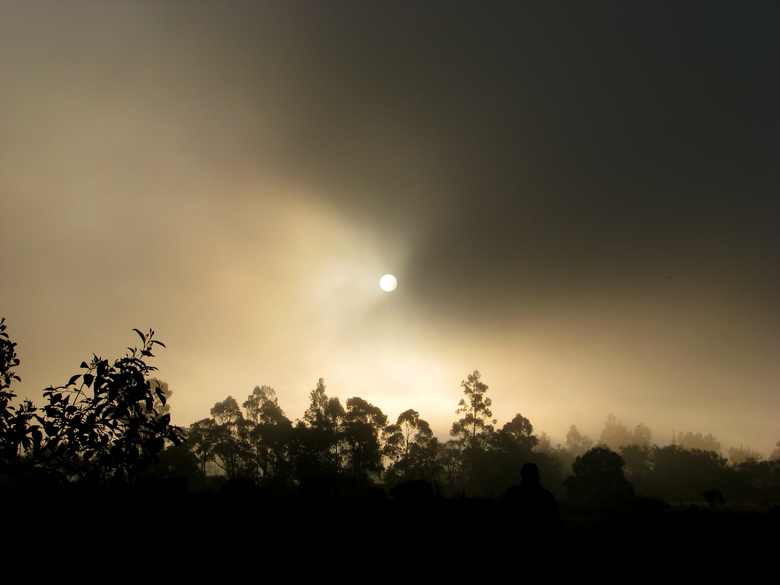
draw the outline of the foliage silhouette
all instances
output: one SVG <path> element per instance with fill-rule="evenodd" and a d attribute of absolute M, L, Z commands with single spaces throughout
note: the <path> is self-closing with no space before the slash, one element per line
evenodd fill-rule
<path fill-rule="evenodd" d="M 178 445 L 183 438 L 180 429 L 170 424 L 170 414 L 159 414 L 154 404 L 166 405 L 166 398 L 160 386 L 151 384 L 147 378 L 156 368 L 147 364 L 145 360 L 154 356 L 152 350 L 155 345 L 165 346 L 153 338 L 154 331 L 144 334 L 135 328 L 142 341 L 140 348 L 128 348 L 129 353 L 112 363 L 95 355 L 89 363 L 82 362 L 81 366 L 85 373 L 75 375 L 63 386 L 47 388 L 42 395 L 49 401 L 42 409 L 44 416 L 39 418 L 46 435 L 42 449 L 46 454 L 46 465 L 58 471 L 68 478 L 84 479 L 89 478 L 98 482 L 126 481 L 132 484 L 153 461 L 168 441 Z"/>
<path fill-rule="evenodd" d="M 358 397 L 348 398 L 346 412 L 344 417 L 343 434 L 346 452 L 346 463 L 353 476 L 366 478 L 371 473 L 379 475 L 383 470 L 380 439 L 387 422 L 387 417 L 379 408 Z"/>
<path fill-rule="evenodd" d="M 113 363 L 95 356 L 66 385 L 45 389 L 46 406 L 39 409 L 29 401 L 16 402 L 12 385 L 18 382 L 16 346 L 6 332 L 5 320 L 0 320 L 0 473 L 7 477 L 41 473 L 60 482 L 85 479 L 94 484 L 163 485 L 217 492 L 227 482 L 234 493 L 242 485 L 242 494 L 313 495 L 330 499 L 359 496 L 377 502 L 384 500 L 493 500 L 515 481 L 523 464 L 534 463 L 541 469 L 548 489 L 567 505 L 601 508 L 639 504 L 631 496 L 636 491 L 646 503 L 656 498 L 669 502 L 700 503 L 719 493 L 730 502 L 780 502 L 780 459 L 764 459 L 753 450 L 730 449 L 731 463 L 719 454 L 719 443 L 710 435 L 678 433 L 679 444 L 663 447 L 650 444 L 651 431 L 641 423 L 631 432 L 611 414 L 601 438 L 620 445 L 618 453 L 601 445 L 596 447 L 572 425 L 563 446 L 553 446 L 544 432 L 540 441 L 530 420 L 519 413 L 496 431 L 487 387 L 476 370 L 464 380 L 451 440 L 441 443 L 416 410 L 406 409 L 392 425 L 380 408 L 359 397 L 348 398 L 345 409 L 338 398 L 327 396 L 323 378 L 310 393 L 310 404 L 301 419 L 293 422 L 283 413 L 273 388 L 257 385 L 242 405 L 230 396 L 214 405 L 208 418 L 193 423 L 185 432 L 171 425 L 168 385 L 149 375 L 156 369 L 147 364 L 154 348 L 163 344 L 135 329 L 143 343 Z M 711 446 L 712 450 L 685 448 L 693 443 Z"/>
<path fill-rule="evenodd" d="M 576 458 L 573 467 L 573 474 L 566 478 L 565 482 L 569 501 L 576 505 L 589 508 L 607 508 L 624 505 L 634 496 L 633 486 L 625 477 L 623 471 L 624 461 L 622 457 L 606 447 L 599 446 L 593 448 L 584 454 Z"/>
<path fill-rule="evenodd" d="M 441 465 L 438 460 L 439 444 L 428 423 L 420 417 L 417 411 L 409 409 L 399 415 L 395 424 L 389 425 L 384 429 L 383 445 L 383 453 L 389 462 L 385 475 L 385 482 L 392 487 L 398 484 L 419 481 L 433 483 L 439 475 L 441 470 Z"/>
<path fill-rule="evenodd" d="M 481 379 L 481 373 L 476 370 L 461 383 L 465 396 L 459 402 L 456 413 L 465 415 L 452 425 L 450 435 L 464 441 L 466 447 L 479 447 L 484 440 L 493 432 L 493 425 L 497 421 L 491 419 L 493 415 L 490 409 L 492 402 L 486 395 L 489 388 Z"/>
<path fill-rule="evenodd" d="M 28 400 L 23 401 L 21 405 L 15 407 L 12 403 L 17 395 L 10 389 L 13 381 L 19 382 L 20 378 L 13 369 L 21 363 L 16 353 L 16 343 L 12 342 L 6 330 L 5 317 L 0 322 L 0 473 L 8 473 L 16 475 L 30 471 L 31 465 L 34 461 L 34 452 L 38 452 L 43 438 L 40 426 L 32 422 L 37 418 L 35 406 Z"/>
<path fill-rule="evenodd" d="M 146 335 L 136 329 L 142 343 L 139 348 L 128 348 L 128 354 L 112 363 L 95 355 L 89 363 L 81 362 L 84 373 L 75 375 L 63 386 L 47 388 L 42 394 L 48 402 L 39 410 L 27 399 L 18 408 L 10 404 L 15 395 L 10 389 L 10 382 L 20 380 L 12 369 L 19 364 L 15 349 L 6 332 L 4 318 L 0 323 L 0 462 L 4 471 L 16 476 L 42 471 L 63 481 L 90 479 L 95 484 L 125 482 L 133 484 L 168 444 L 180 445 L 183 437 L 181 429 L 170 424 L 170 414 L 165 411 L 168 391 L 162 384 L 148 380 L 149 374 L 156 369 L 146 363 L 156 345 L 165 346 L 154 338 L 153 330 Z"/>

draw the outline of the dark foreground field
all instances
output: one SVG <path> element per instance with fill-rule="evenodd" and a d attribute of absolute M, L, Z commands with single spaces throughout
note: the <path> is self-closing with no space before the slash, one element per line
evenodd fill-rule
<path fill-rule="evenodd" d="M 83 571 L 81 581 L 99 581 L 103 575 L 164 578 L 236 577 L 247 570 L 258 577 L 276 574 L 312 579 L 417 581 L 434 577 L 503 579 L 512 574 L 519 581 L 526 570 L 549 576 L 613 575 L 621 580 L 644 576 L 700 577 L 738 569 L 743 576 L 774 564 L 779 542 L 780 512 L 769 506 L 676 507 L 636 506 L 613 510 L 574 510 L 561 503 L 561 527 L 544 534 L 528 533 L 522 523 L 506 516 L 496 500 L 432 498 L 424 501 L 401 502 L 386 498 L 336 499 L 330 498 L 266 497 L 259 493 L 138 493 L 125 490 L 67 491 L 5 492 L 2 536 L 18 557 L 37 560 L 31 567 L 37 572 Z"/>

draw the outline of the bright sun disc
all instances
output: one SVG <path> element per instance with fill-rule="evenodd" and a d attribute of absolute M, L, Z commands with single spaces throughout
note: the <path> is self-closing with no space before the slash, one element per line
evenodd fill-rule
<path fill-rule="evenodd" d="M 382 276 L 380 280 L 380 288 L 385 291 L 388 292 L 394 291 L 397 285 L 397 281 L 396 277 L 391 274 L 387 274 Z"/>

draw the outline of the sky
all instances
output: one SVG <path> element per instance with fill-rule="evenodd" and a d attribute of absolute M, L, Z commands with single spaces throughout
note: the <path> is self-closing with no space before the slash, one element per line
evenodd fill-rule
<path fill-rule="evenodd" d="M 412 407 L 446 441 L 466 376 L 478 369 L 488 387 L 498 428 L 520 413 L 559 443 L 573 424 L 596 440 L 610 412 L 630 428 L 644 422 L 657 444 L 669 444 L 674 431 L 713 433 L 725 450 L 743 445 L 768 455 L 780 438 L 780 204 L 780 6 L 773 2 L 546 2 L 84 1 L 0 0 L 0 309 L 20 358 L 18 394 L 40 404 L 44 387 L 64 384 L 93 353 L 114 360 L 139 341 L 132 329 L 149 330 L 163 343 L 152 363 L 172 391 L 172 421 L 182 427 L 209 416 L 210 407 L 230 395 L 242 403 L 257 385 L 271 385 L 289 419 L 301 418 L 319 377 L 342 403 L 356 395 L 380 407 L 391 420 Z M 398 288 L 389 294 L 378 287 L 383 273 L 397 276 Z"/>

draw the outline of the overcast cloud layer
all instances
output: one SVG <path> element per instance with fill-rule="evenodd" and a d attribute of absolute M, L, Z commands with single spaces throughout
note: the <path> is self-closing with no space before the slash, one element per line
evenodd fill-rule
<path fill-rule="evenodd" d="M 301 416 L 319 376 L 333 397 L 361 396 L 394 417 L 413 407 L 446 439 L 465 377 L 478 368 L 489 385 L 499 426 L 520 412 L 559 442 L 573 423 L 596 439 L 609 412 L 630 427 L 647 423 L 659 444 L 669 443 L 673 430 L 713 433 L 726 448 L 743 444 L 768 454 L 780 437 L 779 189 L 780 123 L 780 7 L 769 2 L 500 2 L 2 2 L 0 6 L 0 308 L 22 360 L 20 395 L 35 398 L 46 385 L 64 383 L 92 353 L 115 358 L 136 341 L 131 330 L 153 328 L 167 347 L 158 353 L 159 376 L 173 389 L 173 422 L 188 426 L 229 394 L 242 402 L 255 385 L 272 385 L 290 419 Z M 388 271 L 399 277 L 399 288 L 389 295 L 378 288 L 379 277 Z"/>

